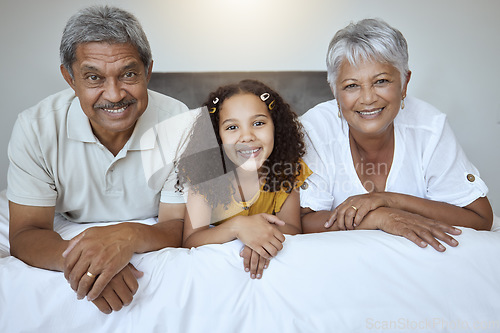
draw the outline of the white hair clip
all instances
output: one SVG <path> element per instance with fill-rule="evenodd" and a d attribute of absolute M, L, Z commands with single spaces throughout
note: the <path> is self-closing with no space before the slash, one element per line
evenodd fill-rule
<path fill-rule="evenodd" d="M 213 101 L 211 102 L 215 104 L 219 103 L 219 97 L 215 97 Z"/>
<path fill-rule="evenodd" d="M 265 102 L 270 96 L 270 94 L 266 92 L 262 94 L 261 93 L 260 97 L 263 102 Z"/>

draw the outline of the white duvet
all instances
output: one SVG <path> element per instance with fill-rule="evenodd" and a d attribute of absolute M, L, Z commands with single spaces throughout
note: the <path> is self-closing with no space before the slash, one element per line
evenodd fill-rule
<path fill-rule="evenodd" d="M 210 245 L 191 250 L 170 248 L 133 257 L 132 263 L 146 274 L 138 281 L 140 286 L 132 304 L 118 312 L 105 316 L 90 302 L 78 299 L 61 273 L 32 268 L 8 254 L 6 195 L 0 194 L 0 332 L 107 332 L 330 332 L 500 332 L 500 232 L 480 232 L 465 228 L 457 239 L 461 244 L 440 254 L 431 248 L 422 249 L 405 239 L 376 231 L 335 232 L 312 235 L 287 236 L 283 250 L 272 261 L 261 280 L 251 280 L 243 270 L 239 253 L 242 243 L 235 241 L 222 245 Z M 59 217 L 54 225 L 64 238 L 71 238 L 86 226 L 68 223 Z"/>

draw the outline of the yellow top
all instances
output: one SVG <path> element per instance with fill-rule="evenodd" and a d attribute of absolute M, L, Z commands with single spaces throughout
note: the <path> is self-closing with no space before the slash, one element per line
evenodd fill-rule
<path fill-rule="evenodd" d="M 279 212 L 289 194 L 284 189 L 277 192 L 264 191 L 261 185 L 261 189 L 255 194 L 253 198 L 246 202 L 237 201 L 233 196 L 230 204 L 226 208 L 224 205 L 220 205 L 213 209 L 211 219 L 211 224 L 216 225 L 222 223 L 231 218 L 237 216 L 248 216 L 262 213 L 275 214 Z M 302 166 L 300 173 L 295 179 L 294 190 L 303 185 L 308 176 L 312 174 L 312 172 L 302 160 L 300 162 Z"/>

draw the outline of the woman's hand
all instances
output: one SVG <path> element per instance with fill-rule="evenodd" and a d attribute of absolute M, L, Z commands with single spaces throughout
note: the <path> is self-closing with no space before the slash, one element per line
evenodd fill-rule
<path fill-rule="evenodd" d="M 445 251 L 445 248 L 438 240 L 442 241 L 450 246 L 455 247 L 458 243 L 451 235 L 461 235 L 461 230 L 453 227 L 443 222 L 430 219 L 417 214 L 411 213 L 398 209 L 382 207 L 371 212 L 366 219 L 366 224 L 373 226 L 388 233 L 404 237 L 415 243 L 417 245 L 423 248 L 430 245 L 439 252 Z M 364 222 L 360 224 L 360 229 L 365 229 Z M 367 229 L 373 229 L 371 226 Z"/>
<path fill-rule="evenodd" d="M 359 225 L 365 216 L 370 212 L 380 207 L 391 207 L 390 193 L 384 192 L 373 192 L 370 193 L 359 195 L 349 197 L 342 203 L 334 209 L 329 219 L 325 224 L 325 228 L 329 228 L 336 222 L 339 230 L 352 230 Z"/>
<path fill-rule="evenodd" d="M 286 224 L 276 216 L 269 214 L 262 213 L 257 215 L 247 216 L 238 216 L 234 222 L 237 229 L 236 236 L 240 240 L 263 258 L 268 260 L 277 255 L 277 254 L 283 247 L 282 243 L 285 241 L 284 235 L 275 227 L 271 224 L 282 225 Z"/>
<path fill-rule="evenodd" d="M 244 263 L 244 268 L 246 272 L 250 272 L 251 279 L 260 279 L 263 274 L 263 270 L 267 268 L 271 260 L 266 259 L 261 256 L 256 252 L 247 246 L 245 245 L 243 249 L 241 250 L 240 255 L 243 259 Z"/>

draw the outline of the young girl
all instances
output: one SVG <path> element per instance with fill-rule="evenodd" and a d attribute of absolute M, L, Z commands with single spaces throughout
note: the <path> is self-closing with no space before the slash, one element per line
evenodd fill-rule
<path fill-rule="evenodd" d="M 283 234 L 294 234 L 301 233 L 299 194 L 298 188 L 311 173 L 301 158 L 304 154 L 303 134 L 297 117 L 279 95 L 261 82 L 253 80 L 245 80 L 238 83 L 222 87 L 211 93 L 194 126 L 188 146 L 178 162 L 178 186 L 181 191 L 189 187 L 182 246 L 189 248 L 207 244 L 224 243 L 239 238 L 245 245 L 245 270 L 250 272 L 252 278 L 261 278 L 263 270 L 282 247 L 285 238 Z"/>

